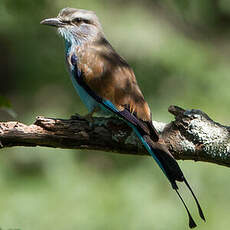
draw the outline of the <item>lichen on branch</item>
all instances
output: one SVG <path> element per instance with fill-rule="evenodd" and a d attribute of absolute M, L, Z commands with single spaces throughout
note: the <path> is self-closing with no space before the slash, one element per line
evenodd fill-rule
<path fill-rule="evenodd" d="M 31 125 L 26 125 L 19 122 L 0 122 L 0 148 L 19 146 L 43 146 L 56 148 L 83 149 L 100 150 L 124 154 L 143 155 L 148 155 L 148 154 L 129 126 L 120 119 L 112 118 L 95 117 L 93 122 L 90 123 L 79 115 L 76 115 L 68 119 L 46 118 L 41 116 L 37 117 L 36 121 Z M 167 124 L 161 122 L 153 121 L 153 124 L 161 135 L 169 149 L 176 159 L 190 160 L 210 162 L 226 166 L 230 166 L 230 128 L 217 123 L 210 119 L 207 114 L 199 110 L 185 110 L 176 106 L 169 106 L 169 112 L 175 116 L 176 119 Z"/>

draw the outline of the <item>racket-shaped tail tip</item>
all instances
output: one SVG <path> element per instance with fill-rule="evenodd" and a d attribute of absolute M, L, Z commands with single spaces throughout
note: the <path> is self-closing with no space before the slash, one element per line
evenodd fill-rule
<path fill-rule="evenodd" d="M 193 191 L 185 178 L 184 177 L 184 181 L 186 185 L 192 194 L 192 195 L 194 198 L 197 205 L 198 211 L 201 218 L 202 219 L 205 221 L 207 220 L 205 218 L 203 212 L 199 203 Z"/>
<path fill-rule="evenodd" d="M 206 221 L 206 220 L 204 216 L 203 212 L 200 208 L 199 210 L 199 214 L 201 218 L 202 218 L 205 223 Z"/>
<path fill-rule="evenodd" d="M 189 219 L 189 227 L 191 228 L 195 228 L 197 226 L 190 213 L 183 199 L 179 193 L 178 190 L 175 190 L 178 196 L 182 202 L 187 212 Z"/>
<path fill-rule="evenodd" d="M 190 228 L 194 228 L 197 227 L 196 223 L 195 222 L 191 216 L 189 216 L 189 226 Z"/>

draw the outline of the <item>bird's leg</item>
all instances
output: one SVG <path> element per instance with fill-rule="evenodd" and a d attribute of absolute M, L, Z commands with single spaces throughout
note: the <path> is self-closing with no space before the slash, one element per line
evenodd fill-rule
<path fill-rule="evenodd" d="M 94 119 L 93 121 L 93 114 L 98 111 L 98 108 L 96 107 L 94 107 L 92 111 L 82 117 L 90 123 L 93 123 Z"/>
<path fill-rule="evenodd" d="M 71 119 L 86 120 L 90 123 L 93 123 L 94 119 L 93 121 L 93 115 L 94 113 L 99 111 L 100 109 L 98 107 L 94 107 L 92 111 L 87 114 L 82 116 L 78 114 L 77 113 L 71 116 Z"/>
<path fill-rule="evenodd" d="M 83 118 L 80 114 L 76 113 L 72 115 L 71 115 L 70 119 L 75 120 L 85 120 L 84 117 Z"/>

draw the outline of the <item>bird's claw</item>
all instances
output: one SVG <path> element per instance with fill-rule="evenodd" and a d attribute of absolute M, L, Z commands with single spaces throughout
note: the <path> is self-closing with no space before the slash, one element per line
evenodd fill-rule
<path fill-rule="evenodd" d="M 81 117 L 83 118 L 89 122 L 89 123 L 93 123 L 94 121 L 93 117 L 91 113 L 87 114 Z"/>
<path fill-rule="evenodd" d="M 72 115 L 71 116 L 70 118 L 74 120 L 82 120 L 90 122 L 88 123 L 93 123 L 94 121 L 93 117 L 91 113 L 84 115 L 83 116 L 77 113 L 76 113 Z"/>
<path fill-rule="evenodd" d="M 85 120 L 84 116 L 79 115 L 81 114 L 76 113 L 72 115 L 71 115 L 70 119 L 77 120 Z"/>

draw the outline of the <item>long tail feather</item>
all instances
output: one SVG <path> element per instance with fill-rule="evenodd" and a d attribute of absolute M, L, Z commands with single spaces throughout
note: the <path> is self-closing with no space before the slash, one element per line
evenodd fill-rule
<path fill-rule="evenodd" d="M 138 131 L 139 130 L 135 130 L 136 133 L 138 133 L 138 136 L 141 140 L 146 148 L 156 161 L 160 167 L 171 183 L 172 187 L 176 192 L 183 204 L 187 212 L 189 219 L 189 227 L 192 228 L 196 227 L 196 224 L 191 215 L 184 201 L 178 191 L 178 187 L 177 186 L 176 181 L 184 182 L 192 194 L 198 208 L 199 214 L 201 218 L 205 221 L 205 218 L 203 212 L 199 203 L 194 193 L 189 184 L 185 178 L 178 164 L 173 157 L 168 151 L 165 147 L 164 145 L 152 141 L 150 136 L 146 135 L 142 136 Z"/>
<path fill-rule="evenodd" d="M 175 181 L 184 181 L 187 186 L 191 192 L 196 202 L 199 212 L 201 219 L 205 220 L 204 216 L 198 201 L 193 192 L 191 188 L 185 178 L 179 166 L 173 157 L 167 149 L 164 144 L 160 143 L 159 139 L 160 139 L 158 134 L 156 130 L 151 121 L 147 122 L 147 123 L 139 119 L 132 113 L 131 113 L 129 109 L 125 109 L 121 111 L 118 110 L 115 105 L 114 106 L 110 100 L 104 99 L 99 96 L 93 91 L 90 88 L 84 81 L 83 78 L 80 77 L 82 73 L 78 71 L 73 72 L 74 78 L 81 87 L 96 101 L 105 109 L 111 112 L 127 122 L 128 125 L 131 126 L 147 150 L 150 154 L 155 160 L 171 183 L 173 188 L 177 193 L 185 208 L 188 214 L 189 218 L 189 226 L 192 228 L 196 227 L 196 224 L 193 219 L 185 203 L 182 198 L 178 192 L 178 188 Z M 75 62 L 75 67 L 77 65 Z"/>
<path fill-rule="evenodd" d="M 196 196 L 195 195 L 191 187 L 187 181 L 177 163 L 174 158 L 173 158 L 168 154 L 161 150 L 157 149 L 156 148 L 154 152 L 155 152 L 159 160 L 163 166 L 166 172 L 166 174 L 172 185 L 173 189 L 174 189 L 177 191 L 178 188 L 175 181 L 177 180 L 185 183 L 192 195 L 196 203 L 200 217 L 205 221 L 205 218 L 201 207 Z"/>
<path fill-rule="evenodd" d="M 194 193 L 186 179 L 184 177 L 184 181 L 186 185 L 190 191 L 192 195 L 195 200 L 195 202 L 196 202 L 200 217 L 205 221 L 206 221 L 202 210 L 200 205 Z"/>
<path fill-rule="evenodd" d="M 128 125 L 132 127 L 134 131 L 145 147 L 146 149 L 154 159 L 162 170 L 170 182 L 173 188 L 176 192 L 183 204 L 187 212 L 189 219 L 189 227 L 192 228 L 196 227 L 196 224 L 193 219 L 184 201 L 178 191 L 178 188 L 176 184 L 176 181 L 184 182 L 192 194 L 194 198 L 198 208 L 199 213 L 201 218 L 205 221 L 205 218 L 199 203 L 190 186 L 184 176 L 178 164 L 174 158 L 168 150 L 164 144 L 160 143 L 158 134 L 154 127 L 151 123 L 147 122 L 147 125 L 149 129 L 150 133 L 146 130 L 146 126 L 128 110 L 118 111 L 114 105 L 110 101 L 104 100 L 104 101 L 100 99 L 96 98 L 99 103 L 103 103 L 105 107 L 126 121 Z"/>
<path fill-rule="evenodd" d="M 191 228 L 195 228 L 197 226 L 190 213 L 183 199 L 179 193 L 177 189 L 175 189 L 176 192 L 183 204 L 187 212 L 189 219 L 189 227 Z"/>

